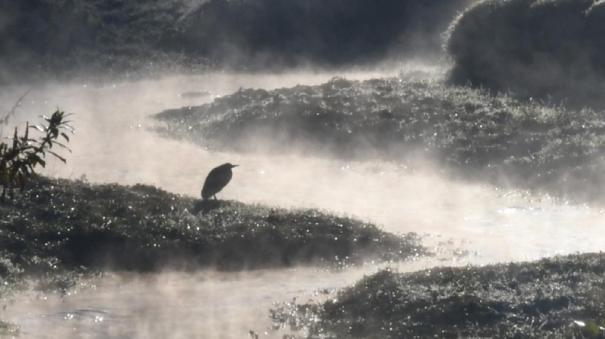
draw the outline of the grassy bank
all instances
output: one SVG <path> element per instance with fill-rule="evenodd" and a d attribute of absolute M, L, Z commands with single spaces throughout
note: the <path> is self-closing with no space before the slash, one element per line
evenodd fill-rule
<path fill-rule="evenodd" d="M 532 102 L 522 102 L 507 96 L 493 96 L 486 92 L 466 87 L 450 86 L 438 81 L 422 81 L 391 78 L 358 82 L 338 78 L 319 86 L 300 86 L 269 91 L 249 89 L 242 90 L 206 105 L 164 111 L 156 116 L 164 123 L 161 132 L 176 138 L 185 138 L 206 147 L 234 149 L 240 151 L 271 150 L 291 153 L 296 150 L 307 152 L 322 152 L 343 157 L 379 157 L 397 160 L 419 153 L 436 161 L 456 173 L 473 179 L 482 178 L 500 184 L 508 183 L 581 199 L 604 199 L 605 174 L 605 113 L 591 110 L 574 110 Z"/>
<path fill-rule="evenodd" d="M 0 278 L 10 286 L 17 285 L 21 278 L 29 276 L 51 276 L 57 273 L 70 275 L 104 269 L 146 271 L 164 268 L 190 269 L 208 267 L 226 270 L 289 266 L 297 264 L 317 264 L 336 265 L 360 263 L 365 260 L 400 260 L 427 253 L 414 234 L 402 237 L 383 232 L 373 225 L 348 218 L 334 216 L 315 210 L 286 210 L 229 201 L 213 201 L 205 202 L 172 194 L 150 186 L 91 185 L 86 183 L 42 178 L 32 184 L 23 194 L 0 203 Z"/>
<path fill-rule="evenodd" d="M 439 268 L 408 274 L 400 274 L 384 271 L 363 279 L 354 286 L 343 290 L 333 299 L 323 304 L 292 305 L 274 310 L 273 315 L 278 322 L 309 330 L 312 338 L 320 333 L 326 338 L 393 338 L 438 337 L 442 338 L 475 337 L 523 338 L 550 337 L 603 338 L 605 323 L 605 284 L 602 277 L 605 272 L 605 254 L 586 254 L 547 259 L 530 263 L 516 263 L 483 267 Z"/>

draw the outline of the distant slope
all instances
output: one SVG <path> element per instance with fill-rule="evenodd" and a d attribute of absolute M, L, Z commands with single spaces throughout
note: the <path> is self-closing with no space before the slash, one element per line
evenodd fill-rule
<path fill-rule="evenodd" d="M 463 10 L 472 0 L 385 0 L 381 1 L 355 0 L 241 0 L 237 1 L 221 0 L 210 0 L 186 16 L 179 24 L 179 32 L 172 41 L 178 48 L 234 65 L 262 69 L 298 65 L 346 66 L 379 62 L 389 58 L 418 57 L 428 58 L 441 56 L 442 34 L 459 11 Z"/>
<path fill-rule="evenodd" d="M 218 99 L 207 105 L 168 110 L 157 115 L 158 119 L 165 122 L 161 131 L 173 137 L 187 139 L 204 146 L 242 151 L 314 152 L 347 157 L 401 159 L 417 153 L 430 157 L 454 172 L 473 179 L 481 178 L 500 183 L 511 183 L 580 199 L 605 199 L 605 112 L 589 110 L 569 110 L 564 107 L 522 102 L 507 96 L 492 96 L 483 91 L 465 87 L 450 86 L 437 81 L 420 81 L 391 78 L 360 82 L 336 79 L 319 86 L 300 86 L 269 91 L 248 89 Z"/>
<path fill-rule="evenodd" d="M 37 56 L 46 56 L 50 55 L 63 56 L 73 53 L 73 49 L 87 49 L 91 51 L 108 51 L 137 43 L 154 45 L 166 31 L 171 29 L 184 10 L 177 0 L 21 0 L 17 1 L 1 0 L 0 5 L 2 16 L 0 33 L 2 37 L 1 46 L 5 51 L 26 50 Z"/>
<path fill-rule="evenodd" d="M 594 0 L 507 0 L 487 0 L 479 3 L 464 13 L 453 25 L 447 45 L 447 50 L 455 63 L 450 78 L 455 83 L 472 85 L 502 91 L 510 91 L 526 97 L 551 97 L 581 106 L 592 105 L 604 106 L 605 80 L 605 2 Z"/>
<path fill-rule="evenodd" d="M 185 69 L 209 66 L 224 68 L 264 70 L 296 66 L 339 67 L 373 64 L 389 58 L 441 56 L 442 33 L 459 10 L 472 0 L 388 0 L 377 2 L 365 0 L 208 0 L 0 0 L 0 85 L 12 81 L 21 81 L 25 75 L 34 79 L 42 75 L 68 75 L 82 73 L 120 75 L 124 72 L 143 72 L 156 69 L 185 67 Z"/>
<path fill-rule="evenodd" d="M 185 12 L 185 7 L 180 4 L 179 0 L 0 0 L 0 84 L 13 80 L 10 76 L 28 76 L 33 78 L 46 74 L 63 74 L 82 70 L 103 73 L 117 73 L 123 71 L 136 71 L 148 66 L 150 61 L 167 62 L 173 58 L 159 44 L 162 37 L 172 30 L 178 20 Z"/>

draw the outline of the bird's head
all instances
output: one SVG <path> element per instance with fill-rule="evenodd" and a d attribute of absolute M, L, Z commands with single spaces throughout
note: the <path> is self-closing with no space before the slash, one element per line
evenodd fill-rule
<path fill-rule="evenodd" d="M 240 165 L 235 165 L 230 163 L 226 163 L 225 166 L 229 167 L 231 169 L 239 166 Z"/>

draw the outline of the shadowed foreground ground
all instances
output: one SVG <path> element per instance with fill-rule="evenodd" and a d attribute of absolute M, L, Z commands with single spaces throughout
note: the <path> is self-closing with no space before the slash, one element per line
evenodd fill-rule
<path fill-rule="evenodd" d="M 515 263 L 482 267 L 438 268 L 407 274 L 400 274 L 384 271 L 363 279 L 354 286 L 341 291 L 332 299 L 323 304 L 294 305 L 289 303 L 272 311 L 273 317 L 278 324 L 291 326 L 295 329 L 305 328 L 313 337 L 321 333 L 327 338 L 418 338 L 432 337 L 449 338 L 464 337 L 535 338 L 539 337 L 568 338 L 602 338 L 605 334 L 605 255 L 601 253 L 557 257 L 529 263 Z"/>
<path fill-rule="evenodd" d="M 67 278 L 78 272 L 108 269 L 147 271 L 163 268 L 192 269 L 202 267 L 212 267 L 223 270 L 247 269 L 290 266 L 297 264 L 317 264 L 338 265 L 360 263 L 366 260 L 400 260 L 427 253 L 413 234 L 401 237 L 381 231 L 374 225 L 313 210 L 288 210 L 228 201 L 205 202 L 172 194 L 150 186 L 92 185 L 82 182 L 41 178 L 14 199 L 0 202 L 0 280 L 14 287 L 25 276 L 49 277 L 61 288 L 70 283 Z"/>

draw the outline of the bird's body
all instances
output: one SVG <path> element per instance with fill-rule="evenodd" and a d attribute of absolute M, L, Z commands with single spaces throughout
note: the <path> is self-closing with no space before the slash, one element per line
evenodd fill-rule
<path fill-rule="evenodd" d="M 211 170 L 207 176 L 204 183 L 201 194 L 204 201 L 212 197 L 216 198 L 216 193 L 220 192 L 230 181 L 232 177 L 232 169 L 238 165 L 233 165 L 229 163 L 226 163 Z"/>

